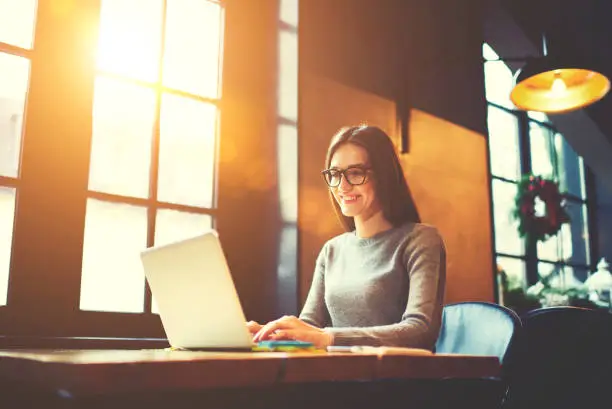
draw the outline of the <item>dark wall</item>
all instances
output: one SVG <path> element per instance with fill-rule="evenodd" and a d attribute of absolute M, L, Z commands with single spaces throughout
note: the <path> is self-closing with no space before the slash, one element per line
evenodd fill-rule
<path fill-rule="evenodd" d="M 448 270 L 447 301 L 476 300 L 493 300 L 493 277 L 490 206 L 486 137 L 486 114 L 482 60 L 482 12 L 479 1 L 345 0 L 302 0 L 300 4 L 300 166 L 300 233 L 300 294 L 303 301 L 308 291 L 316 257 L 323 243 L 341 230 L 331 210 L 326 191 L 319 174 L 330 137 L 340 126 L 364 121 L 379 126 L 389 133 L 399 147 L 400 143 L 397 115 L 410 114 L 408 152 L 402 153 L 400 158 L 422 220 L 438 227 L 446 241 L 448 254 Z"/>
<path fill-rule="evenodd" d="M 280 244 L 281 225 L 278 192 L 278 171 L 276 145 L 277 116 L 276 111 L 276 67 L 278 32 L 278 6 L 276 0 L 239 1 L 229 0 L 226 4 L 225 12 L 224 65 L 221 104 L 219 159 L 218 172 L 218 212 L 216 225 L 247 319 L 266 320 L 276 316 L 277 260 Z"/>
<path fill-rule="evenodd" d="M 478 132 L 485 133 L 484 95 L 481 50 L 483 9 L 481 0 L 454 1 L 432 0 L 428 1 L 410 0 L 308 0 L 300 2 L 300 69 L 307 69 L 345 84 L 393 100 L 406 99 L 411 106 Z"/>

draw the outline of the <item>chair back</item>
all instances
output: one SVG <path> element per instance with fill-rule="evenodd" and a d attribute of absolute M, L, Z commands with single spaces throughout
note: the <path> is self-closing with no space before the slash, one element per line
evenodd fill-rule
<path fill-rule="evenodd" d="M 498 356 L 502 364 L 506 358 L 512 341 L 521 326 L 520 318 L 511 310 L 497 304 L 482 302 L 462 302 L 446 305 L 443 310 L 442 325 L 435 349 L 437 353 L 453 353 L 490 356 Z"/>
<path fill-rule="evenodd" d="M 509 380 L 508 406 L 514 408 L 532 408 L 589 407 L 609 400 L 610 390 L 612 383 L 612 316 L 609 312 L 573 307 L 550 307 L 531 311 L 523 316 L 523 328 L 516 344 L 516 351 L 510 371 Z"/>

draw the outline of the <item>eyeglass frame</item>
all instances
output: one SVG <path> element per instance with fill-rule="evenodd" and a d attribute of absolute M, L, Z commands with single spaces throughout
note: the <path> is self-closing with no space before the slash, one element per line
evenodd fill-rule
<path fill-rule="evenodd" d="M 370 166 L 360 165 L 352 165 L 343 170 L 336 168 L 332 168 L 321 171 L 322 176 L 328 187 L 334 188 L 338 187 L 342 182 L 343 178 L 349 185 L 354 186 L 359 186 L 364 184 L 369 181 L 368 173 L 372 171 L 372 169 Z M 362 183 L 354 183 L 350 182 L 346 176 L 346 172 L 352 169 L 359 169 L 364 171 L 364 177 Z M 334 185 L 330 184 L 327 176 L 331 171 L 335 171 L 339 173 L 340 177 L 338 183 Z"/>

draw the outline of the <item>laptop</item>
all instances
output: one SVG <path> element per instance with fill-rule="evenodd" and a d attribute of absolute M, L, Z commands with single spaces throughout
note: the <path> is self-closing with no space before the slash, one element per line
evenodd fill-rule
<path fill-rule="evenodd" d="M 145 275 L 158 308 L 162 324 L 171 347 L 192 350 L 216 350 L 251 351 L 254 346 L 251 335 L 246 326 L 246 320 L 216 231 L 212 230 L 204 234 L 169 244 L 148 248 L 140 253 Z"/>

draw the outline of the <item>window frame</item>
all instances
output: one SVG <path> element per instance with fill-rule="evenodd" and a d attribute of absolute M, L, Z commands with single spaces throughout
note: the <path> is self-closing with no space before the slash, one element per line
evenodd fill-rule
<path fill-rule="evenodd" d="M 36 44 L 34 32 L 32 38 L 30 49 L 0 41 L 0 54 L 6 54 L 12 56 L 23 58 L 28 60 L 30 77 Z M 15 194 L 14 199 L 15 210 L 13 216 L 13 235 L 14 233 L 14 226 L 16 221 L 17 205 L 18 197 L 22 183 L 21 172 L 21 164 L 19 163 L 17 167 L 17 173 L 14 177 L 10 176 L 0 175 L 0 187 L 5 188 L 14 189 Z M 28 78 L 25 100 L 22 108 L 24 120 L 22 121 L 18 144 L 19 148 L 18 157 L 18 162 L 22 152 L 23 148 L 24 138 L 25 118 L 27 110 L 30 84 L 30 78 Z M 9 257 L 9 279 L 10 281 L 12 257 L 12 246 Z M 36 16 L 33 16 L 33 28 L 36 28 Z M 6 305 L 0 305 L 0 310 L 6 308 Z M 7 304 L 9 296 L 7 292 Z M 8 284 L 10 288 L 10 282 Z"/>
<path fill-rule="evenodd" d="M 182 205 L 158 201 L 154 193 L 143 199 L 90 191 L 88 187 L 91 144 L 94 78 L 101 73 L 96 69 L 94 59 L 85 58 L 95 47 L 97 35 L 88 30 L 97 30 L 102 0 L 74 2 L 73 7 L 59 19 L 52 2 L 38 2 L 33 47 L 30 51 L 0 43 L 0 51 L 30 57 L 30 79 L 22 135 L 20 173 L 17 179 L 0 177 L 0 184 L 17 188 L 17 195 L 11 256 L 7 305 L 0 307 L 0 326 L 4 336 L 23 337 L 76 337 L 165 338 L 159 315 L 151 312 L 151 295 L 147 284 L 142 289 L 146 292 L 144 313 L 127 313 L 80 310 L 80 287 L 86 205 L 89 198 L 148 207 L 147 246 L 153 245 L 155 231 L 155 216 L 158 209 L 167 209 L 216 216 L 217 191 L 213 192 L 213 208 Z M 220 106 L 221 98 L 205 98 L 157 85 L 157 119 L 154 133 L 152 155 L 157 158 L 159 151 L 159 103 L 163 93 L 177 94 Z M 156 158 L 151 167 L 150 189 L 156 194 L 158 163 Z M 202 0 L 219 4 L 222 9 L 221 38 L 225 37 L 224 2 L 216 0 Z M 217 120 L 215 144 L 219 143 L 219 118 Z M 221 42 L 220 65 L 225 50 Z M 133 79 L 139 85 L 155 86 Z"/>
<path fill-rule="evenodd" d="M 152 247 L 155 243 L 157 214 L 159 210 L 170 210 L 211 216 L 213 228 L 218 214 L 217 205 L 217 197 L 218 193 L 213 184 L 211 207 L 207 207 L 174 203 L 158 200 L 158 193 L 160 156 L 162 100 L 164 95 L 172 95 L 203 103 L 214 105 L 217 110 L 217 115 L 214 133 L 214 153 L 218 152 L 220 127 L 219 122 L 221 107 L 221 91 L 224 23 L 224 7 L 221 1 L 215 0 L 201 0 L 220 5 L 220 39 L 219 48 L 220 52 L 218 78 L 218 97 L 207 97 L 172 88 L 164 85 L 163 80 L 167 18 L 168 0 L 161 0 L 162 5 L 160 37 L 160 50 L 158 60 L 158 69 L 155 82 L 145 81 L 99 69 L 95 70 L 94 78 L 106 78 L 130 84 L 147 89 L 152 89 L 155 93 L 155 107 L 149 174 L 148 198 L 141 198 L 92 190 L 88 187 L 87 198 L 109 203 L 124 204 L 145 208 L 147 212 L 147 226 L 146 247 Z M 152 314 L 152 294 L 148 284 L 145 280 L 144 291 L 144 315 Z M 213 181 L 217 180 L 218 167 L 216 163 L 219 158 L 215 153 L 213 172 Z"/>
<path fill-rule="evenodd" d="M 298 123 L 298 94 L 299 84 L 298 72 L 292 73 L 287 72 L 287 68 L 291 68 L 294 62 L 299 65 L 299 0 L 278 0 L 277 42 L 278 48 L 276 61 L 277 77 L 276 92 L 278 97 L 276 109 L 277 119 L 277 160 L 279 168 L 277 193 L 279 197 L 281 225 L 280 234 L 280 247 L 278 253 L 278 264 L 279 268 L 278 281 L 276 316 L 289 314 L 298 315 L 299 311 L 298 304 L 299 285 L 298 272 L 298 188 L 299 184 L 298 169 L 299 158 L 298 145 L 299 128 Z M 283 38 L 295 40 L 295 47 L 287 48 L 288 43 L 283 44 Z M 283 290 L 292 288 L 296 290 L 289 292 Z M 298 83 L 293 82 L 293 73 Z"/>
<path fill-rule="evenodd" d="M 35 58 L 32 67 L 21 162 L 21 179 L 13 240 L 8 305 L 0 308 L 0 344 L 7 346 L 78 346 L 114 347 L 116 338 L 139 338 L 137 346 L 147 339 L 165 337 L 158 315 L 79 311 L 82 250 L 88 187 L 92 118 L 94 61 L 87 58 L 97 40 L 90 31 L 99 19 L 99 0 L 72 2 L 70 12 L 59 17 L 51 2 L 41 2 L 37 14 Z M 218 0 L 224 7 L 222 98 L 219 126 L 215 228 L 219 233 L 234 282 L 247 318 L 262 322 L 277 318 L 279 309 L 297 304 L 297 271 L 295 253 L 285 257 L 284 251 L 295 252 L 295 247 L 288 248 L 284 238 L 280 198 L 278 193 L 279 149 L 286 158 L 295 157 L 297 147 L 280 146 L 269 130 L 278 124 L 276 71 L 278 67 L 279 2 L 233 2 Z M 293 247 L 298 245 L 298 235 L 291 232 Z M 284 193 L 297 196 L 299 192 L 295 189 Z M 288 263 L 279 266 L 279 257 Z"/>

